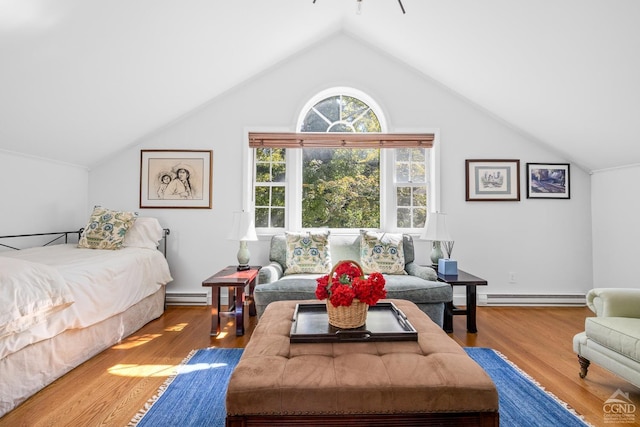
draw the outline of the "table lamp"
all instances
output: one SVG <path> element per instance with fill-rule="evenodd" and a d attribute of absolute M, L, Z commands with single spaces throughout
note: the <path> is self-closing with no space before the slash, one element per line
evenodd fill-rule
<path fill-rule="evenodd" d="M 250 212 L 234 212 L 234 216 L 233 225 L 230 233 L 228 237 L 229 240 L 239 240 L 239 249 L 237 253 L 238 264 L 237 271 L 250 270 L 249 262 L 250 258 L 250 253 L 247 246 L 247 241 L 254 241 L 258 240 L 255 230 L 253 214 Z"/>
<path fill-rule="evenodd" d="M 432 250 L 430 256 L 431 261 L 433 266 L 437 266 L 440 260 L 444 257 L 441 246 L 441 241 L 451 241 L 451 238 L 446 227 L 446 215 L 441 213 L 434 212 L 428 214 L 426 223 L 420 238 L 422 240 L 432 241 Z"/>

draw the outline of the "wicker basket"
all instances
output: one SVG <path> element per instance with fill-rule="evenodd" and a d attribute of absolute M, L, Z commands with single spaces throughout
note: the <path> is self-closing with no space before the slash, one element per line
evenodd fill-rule
<path fill-rule="evenodd" d="M 361 327 L 366 323 L 367 312 L 369 306 L 355 298 L 350 306 L 341 306 L 335 307 L 327 298 L 326 302 L 327 312 L 329 320 L 329 324 L 335 327 L 343 329 L 351 329 Z M 357 262 L 349 260 L 350 261 L 342 261 L 336 264 L 329 275 L 329 285 L 337 267 L 344 263 L 349 263 L 358 267 L 361 273 L 361 277 L 365 277 L 361 267 Z"/>
<path fill-rule="evenodd" d="M 363 326 L 366 322 L 368 307 L 368 305 L 355 298 L 350 306 L 344 306 L 334 307 L 332 303 L 328 300 L 326 302 L 328 318 L 329 318 L 329 324 L 340 329 L 351 329 Z"/>

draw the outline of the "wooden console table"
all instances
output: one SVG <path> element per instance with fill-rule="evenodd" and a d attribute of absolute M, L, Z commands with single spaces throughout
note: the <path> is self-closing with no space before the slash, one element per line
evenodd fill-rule
<path fill-rule="evenodd" d="M 244 324 L 244 303 L 245 299 L 249 299 L 249 316 L 256 316 L 255 304 L 253 300 L 253 291 L 256 284 L 260 266 L 253 266 L 248 270 L 238 271 L 236 266 L 228 266 L 202 282 L 202 286 L 211 287 L 212 291 L 211 327 L 210 336 L 217 336 L 221 331 L 220 322 L 221 302 L 220 293 L 221 287 L 227 287 L 229 291 L 229 306 L 232 298 L 235 302 L 236 336 L 243 336 L 245 331 Z M 245 295 L 244 289 L 249 285 L 249 294 Z"/>
<path fill-rule="evenodd" d="M 459 269 L 457 275 L 445 275 L 438 273 L 438 281 L 445 282 L 453 286 L 466 286 L 466 309 L 456 308 L 452 301 L 446 304 L 444 317 L 443 328 L 447 333 L 453 332 L 453 315 L 467 315 L 467 331 L 471 333 L 477 333 L 476 315 L 477 301 L 476 286 L 487 286 L 487 281 Z"/>

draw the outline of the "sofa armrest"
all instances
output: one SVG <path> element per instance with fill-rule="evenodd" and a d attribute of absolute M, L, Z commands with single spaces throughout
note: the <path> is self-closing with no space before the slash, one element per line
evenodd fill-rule
<path fill-rule="evenodd" d="M 283 268 L 279 263 L 274 261 L 267 265 L 262 267 L 259 273 L 258 284 L 266 284 L 274 282 L 280 279 L 283 275 Z"/>
<path fill-rule="evenodd" d="M 437 281 L 437 275 L 436 271 L 432 268 L 428 266 L 423 266 L 419 265 L 414 262 L 411 262 L 405 265 L 405 271 L 410 275 L 418 277 L 428 281 Z"/>
<path fill-rule="evenodd" d="M 614 288 L 594 288 L 588 292 L 586 297 L 589 308 L 599 317 L 623 317 L 640 318 L 640 289 Z"/>

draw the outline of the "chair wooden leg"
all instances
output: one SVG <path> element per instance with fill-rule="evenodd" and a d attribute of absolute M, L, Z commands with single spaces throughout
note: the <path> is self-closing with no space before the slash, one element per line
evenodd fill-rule
<path fill-rule="evenodd" d="M 579 355 L 578 354 L 578 358 L 580 366 L 580 378 L 585 378 L 587 374 L 588 368 L 591 362 L 587 359 Z"/>

